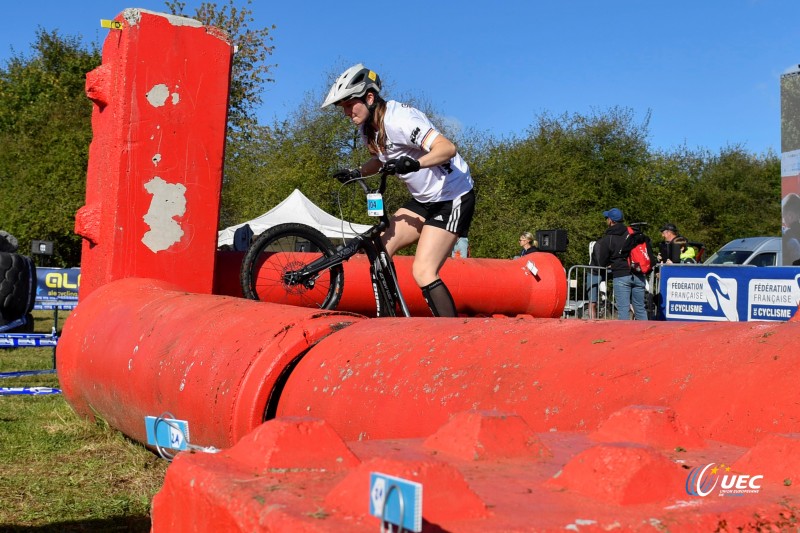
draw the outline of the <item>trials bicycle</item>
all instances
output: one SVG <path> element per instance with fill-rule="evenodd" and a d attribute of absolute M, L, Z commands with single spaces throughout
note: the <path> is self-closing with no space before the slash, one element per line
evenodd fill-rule
<path fill-rule="evenodd" d="M 379 172 L 381 185 L 376 189 L 369 189 L 364 177 L 350 178 L 346 183 L 358 183 L 366 195 L 369 215 L 378 217 L 377 223 L 345 244 L 335 247 L 327 237 L 315 228 L 300 223 L 288 223 L 275 226 L 262 233 L 249 248 L 243 260 L 240 277 L 244 296 L 251 299 L 326 309 L 335 309 L 341 298 L 344 287 L 344 274 L 342 263 L 363 250 L 370 263 L 370 272 L 378 317 L 411 315 L 400 290 L 394 264 L 381 240 L 381 234 L 389 225 L 389 219 L 383 208 L 383 196 L 391 170 L 385 164 Z"/>

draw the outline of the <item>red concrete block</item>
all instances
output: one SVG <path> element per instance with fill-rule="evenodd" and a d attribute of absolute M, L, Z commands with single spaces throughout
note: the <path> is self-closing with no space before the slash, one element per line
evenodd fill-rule
<path fill-rule="evenodd" d="M 344 480 L 331 489 L 325 499 L 326 507 L 338 513 L 356 517 L 369 515 L 369 506 L 370 472 L 378 472 L 423 484 L 422 501 L 423 517 L 427 522 L 437 523 L 456 520 L 471 520 L 488 517 L 490 513 L 482 499 L 471 489 L 460 471 L 452 465 L 430 456 L 410 454 L 403 460 L 378 457 L 367 460 L 351 471 Z"/>
<path fill-rule="evenodd" d="M 295 418 L 287 417 L 263 424 L 241 439 L 238 444 L 223 454 L 256 473 L 262 473 L 271 469 L 323 469 L 331 471 L 342 470 L 355 466 L 359 463 L 358 459 L 329 425 L 322 420 L 309 418 Z"/>
<path fill-rule="evenodd" d="M 199 21 L 129 8 L 115 18 L 122 28 L 110 31 L 104 43 L 102 65 L 87 75 L 86 94 L 95 104 L 92 116 L 93 139 L 89 151 L 85 205 L 77 212 L 75 230 L 83 238 L 81 300 L 104 283 L 127 277 L 149 277 L 166 280 L 189 292 L 210 293 L 212 289 L 226 125 L 232 45 L 220 31 L 202 26 Z"/>
<path fill-rule="evenodd" d="M 685 474 L 678 465 L 652 448 L 630 444 L 604 444 L 592 447 L 572 458 L 564 467 L 562 471 L 549 481 L 550 486 L 566 489 L 599 500 L 620 505 L 632 505 L 665 501 L 679 497 L 685 480 Z"/>
<path fill-rule="evenodd" d="M 551 454 L 523 419 L 517 415 L 488 411 L 470 411 L 454 414 L 448 423 L 424 441 L 424 446 L 429 449 L 451 455 L 466 460 L 477 460 L 513 458 L 537 459 Z"/>
<path fill-rule="evenodd" d="M 766 436 L 740 458 L 733 463 L 732 467 L 734 471 L 751 475 L 763 475 L 765 481 L 774 484 L 781 484 L 796 491 L 800 485 L 800 434 L 774 434 Z"/>
<path fill-rule="evenodd" d="M 590 434 L 590 438 L 600 442 L 632 442 L 650 446 L 661 449 L 673 449 L 677 447 L 688 448 L 701 448 L 706 446 L 705 442 L 700 436 L 697 431 L 680 421 L 673 410 L 669 407 L 647 406 L 629 406 L 611 414 L 607 420 L 601 423 L 598 429 Z"/>
<path fill-rule="evenodd" d="M 320 531 L 349 533 L 374 531 L 380 521 L 368 513 L 370 497 L 369 473 L 381 472 L 422 483 L 423 532 L 483 533 L 489 531 L 644 531 L 653 529 L 681 533 L 704 531 L 789 531 L 798 522 L 796 496 L 788 487 L 764 482 L 764 490 L 743 497 L 693 496 L 685 491 L 689 473 L 654 450 L 635 445 L 594 445 L 585 434 L 545 433 L 537 436 L 553 450 L 553 455 L 538 459 L 512 458 L 465 460 L 427 449 L 421 439 L 351 441 L 345 444 L 361 462 L 357 466 L 329 469 L 306 459 L 315 452 L 332 459 L 325 449 L 332 440 L 324 436 L 324 424 L 307 419 L 285 420 L 275 419 L 254 430 L 260 437 L 242 439 L 232 449 L 216 454 L 180 452 L 167 471 L 164 485 L 153 501 L 153 532 L 195 531 L 224 532 Z M 705 465 L 711 456 L 728 464 L 741 454 L 741 448 L 715 443 L 712 450 L 680 452 L 686 465 Z M 270 452 L 268 442 L 282 441 L 298 448 L 295 465 L 282 461 L 259 464 L 259 454 Z"/>

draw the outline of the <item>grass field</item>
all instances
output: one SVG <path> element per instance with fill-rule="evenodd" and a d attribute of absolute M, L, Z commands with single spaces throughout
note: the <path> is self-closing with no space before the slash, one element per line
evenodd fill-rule
<path fill-rule="evenodd" d="M 77 416 L 60 394 L 36 396 L 0 396 L 0 532 L 39 532 L 116 531 L 146 532 L 150 530 L 150 502 L 162 484 L 168 463 L 138 444 L 129 440 L 100 420 L 92 422 Z M 6 372 L 52 368 L 53 352 L 51 348 L 0 349 L 0 372 Z M 39 375 L 0 379 L 0 387 L 59 387 L 56 374 Z M 54 321 L 51 312 L 35 312 L 35 331 L 50 332 Z M 64 312 L 59 313 L 59 326 L 63 324 Z"/>

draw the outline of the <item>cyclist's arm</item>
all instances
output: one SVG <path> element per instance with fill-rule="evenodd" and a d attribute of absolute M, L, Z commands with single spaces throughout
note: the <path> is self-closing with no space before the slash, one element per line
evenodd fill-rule
<path fill-rule="evenodd" d="M 418 159 L 420 166 L 423 168 L 436 166 L 449 161 L 456 155 L 457 151 L 455 145 L 440 133 L 433 141 L 429 152 Z"/>
<path fill-rule="evenodd" d="M 380 171 L 382 164 L 380 160 L 376 157 L 373 157 L 361 165 L 360 170 L 362 176 L 368 176 L 376 173 Z"/>

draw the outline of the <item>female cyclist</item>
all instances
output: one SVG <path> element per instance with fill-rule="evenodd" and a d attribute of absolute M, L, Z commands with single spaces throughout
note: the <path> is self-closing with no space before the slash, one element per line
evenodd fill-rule
<path fill-rule="evenodd" d="M 390 256 L 405 247 L 417 242 L 412 274 L 434 316 L 457 316 L 455 304 L 449 290 L 439 277 L 439 272 L 459 236 L 467 236 L 474 211 L 473 181 L 468 166 L 458 153 L 453 143 L 436 130 L 424 113 L 410 106 L 392 100 L 386 101 L 380 97 L 381 81 L 376 73 L 358 64 L 342 73 L 331 88 L 322 106 L 338 105 L 357 127 L 372 157 L 358 168 L 337 173 L 337 177 L 344 178 L 375 174 L 385 163 L 406 185 L 413 198 L 395 213 L 382 239 Z"/>

